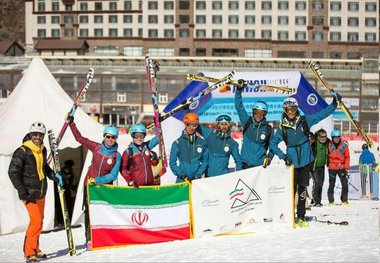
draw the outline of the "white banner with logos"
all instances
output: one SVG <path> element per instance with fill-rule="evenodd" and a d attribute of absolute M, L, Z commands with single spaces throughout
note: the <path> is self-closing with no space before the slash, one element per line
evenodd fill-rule
<path fill-rule="evenodd" d="M 293 194 L 293 175 L 292 168 L 289 168 L 284 165 L 272 165 L 265 169 L 261 166 L 223 175 L 223 176 L 212 177 L 199 180 L 194 180 L 192 184 L 192 202 L 194 225 L 194 237 L 212 236 L 224 234 L 235 234 L 251 232 L 259 232 L 263 230 L 293 227 L 294 215 L 292 196 Z"/>

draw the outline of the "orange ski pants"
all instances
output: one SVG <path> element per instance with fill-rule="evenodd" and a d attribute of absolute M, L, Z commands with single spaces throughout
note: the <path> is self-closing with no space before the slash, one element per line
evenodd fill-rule
<path fill-rule="evenodd" d="M 42 231 L 43 225 L 44 214 L 45 202 L 45 197 L 41 199 L 37 199 L 35 203 L 23 201 L 29 215 L 30 221 L 25 235 L 24 244 L 24 256 L 27 257 L 33 255 L 40 251 L 39 246 L 39 238 Z"/>

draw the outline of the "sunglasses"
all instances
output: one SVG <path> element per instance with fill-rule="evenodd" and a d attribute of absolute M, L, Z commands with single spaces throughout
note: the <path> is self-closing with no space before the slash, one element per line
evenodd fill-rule
<path fill-rule="evenodd" d="M 113 135 L 106 135 L 105 138 L 110 139 L 116 139 L 117 137 Z"/>
<path fill-rule="evenodd" d="M 285 110 L 286 113 L 295 113 L 297 111 L 297 107 L 286 107 Z"/>
<path fill-rule="evenodd" d="M 32 132 L 31 135 L 33 137 L 44 137 L 44 134 L 39 132 Z"/>
<path fill-rule="evenodd" d="M 186 126 L 189 127 L 196 127 L 199 125 L 196 123 L 187 123 Z"/>
<path fill-rule="evenodd" d="M 323 136 L 319 135 L 319 138 L 327 138 L 327 135 Z"/>
<path fill-rule="evenodd" d="M 145 137 L 145 135 L 143 134 L 134 134 L 133 133 L 132 138 L 137 139 L 144 139 Z"/>

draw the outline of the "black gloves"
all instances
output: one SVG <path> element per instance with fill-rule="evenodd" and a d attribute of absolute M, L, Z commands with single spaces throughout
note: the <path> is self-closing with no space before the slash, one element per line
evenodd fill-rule
<path fill-rule="evenodd" d="M 334 100 L 335 100 L 340 103 L 342 99 L 341 95 L 338 93 L 334 91 L 331 91 L 330 95 L 331 94 L 333 96 Z"/>
<path fill-rule="evenodd" d="M 246 87 L 248 83 L 247 81 L 243 79 L 239 79 L 238 81 L 239 85 L 237 86 L 237 90 L 240 91 L 241 91 Z"/>
<path fill-rule="evenodd" d="M 345 169 L 341 169 L 343 170 L 339 170 L 338 174 L 343 177 L 348 177 L 348 171 Z"/>
<path fill-rule="evenodd" d="M 21 199 L 26 201 L 26 204 L 31 203 L 36 203 L 36 199 L 37 200 L 39 196 L 39 192 L 34 192 L 34 193 L 26 195 L 24 195 Z"/>
<path fill-rule="evenodd" d="M 72 112 L 68 112 L 66 116 L 65 122 L 66 121 L 67 123 L 71 123 L 74 122 L 74 116 L 71 116 L 70 113 Z"/>
<path fill-rule="evenodd" d="M 285 165 L 287 166 L 291 166 L 292 164 L 292 163 L 291 159 L 287 156 L 284 158 Z"/>
<path fill-rule="evenodd" d="M 263 168 L 265 168 L 270 165 L 271 161 L 271 157 L 267 155 L 264 159 L 263 162 Z"/>
<path fill-rule="evenodd" d="M 129 180 L 128 182 L 128 186 L 133 186 L 135 188 L 139 188 L 139 187 L 136 181 L 133 180 Z"/>

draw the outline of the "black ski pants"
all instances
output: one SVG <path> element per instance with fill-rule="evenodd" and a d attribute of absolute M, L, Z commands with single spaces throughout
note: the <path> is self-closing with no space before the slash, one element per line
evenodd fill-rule
<path fill-rule="evenodd" d="M 294 168 L 294 196 L 298 190 L 297 217 L 298 219 L 302 219 L 304 220 L 306 212 L 306 210 L 305 206 L 307 194 L 306 193 L 306 189 L 309 184 L 309 180 L 310 164 L 306 165 L 306 166 L 298 168 Z"/>
<path fill-rule="evenodd" d="M 325 166 L 321 166 L 323 167 L 316 167 L 314 171 L 310 172 L 312 173 L 313 184 L 312 193 L 312 197 L 314 201 L 315 204 L 321 204 L 322 194 L 322 190 L 325 178 Z"/>

